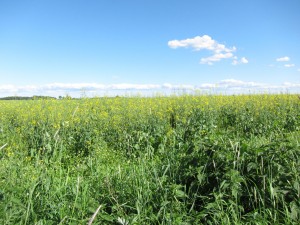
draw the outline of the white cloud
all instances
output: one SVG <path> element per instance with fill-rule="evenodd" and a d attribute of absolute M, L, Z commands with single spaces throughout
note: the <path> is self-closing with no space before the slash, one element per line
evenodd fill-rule
<path fill-rule="evenodd" d="M 217 84 L 211 83 L 203 83 L 205 84 L 198 85 L 197 88 L 202 89 L 210 89 L 218 87 L 217 86 Z"/>
<path fill-rule="evenodd" d="M 182 40 L 173 40 L 168 42 L 169 47 L 173 48 L 186 47 L 190 47 L 194 49 L 195 50 L 199 51 L 203 49 L 205 49 L 217 52 L 218 53 L 225 51 L 226 52 L 230 52 L 236 49 L 234 47 L 231 49 L 224 47 L 226 46 L 218 43 L 209 36 L 208 35 L 204 35 L 201 37 L 202 36 L 197 36 L 193 38 L 190 38 Z"/>
<path fill-rule="evenodd" d="M 232 79 L 225 79 L 227 80 L 223 80 L 218 83 L 218 87 L 229 88 L 259 88 L 263 87 L 263 84 L 254 82 L 248 82 Z"/>
<path fill-rule="evenodd" d="M 215 62 L 222 60 L 220 59 L 225 59 L 233 57 L 233 54 L 230 52 L 226 53 L 218 53 L 210 57 L 204 58 L 202 58 L 200 62 L 201 64 L 205 64 L 212 65 L 214 61 Z"/>
<path fill-rule="evenodd" d="M 280 93 L 288 91 L 292 93 L 299 93 L 300 89 L 300 83 L 292 83 L 286 82 L 280 85 L 275 85 L 263 83 L 252 82 L 252 81 L 248 82 L 239 80 L 231 79 L 227 79 L 221 81 L 217 83 L 205 84 L 197 86 L 196 88 L 209 90 L 209 88 L 214 90 L 214 92 L 221 93 L 235 93 L 239 94 L 244 93 L 276 93 Z"/>
<path fill-rule="evenodd" d="M 232 53 L 236 51 L 236 47 L 231 47 L 229 48 L 222 44 L 220 44 L 209 36 L 208 35 L 205 35 L 201 36 L 197 36 L 193 38 L 190 38 L 182 40 L 172 40 L 168 42 L 168 46 L 175 49 L 178 48 L 182 47 L 187 48 L 191 48 L 196 51 L 205 50 L 207 50 L 212 51 L 213 55 L 209 57 L 203 58 L 202 58 L 200 62 L 201 64 L 205 64 L 212 65 L 214 61 L 215 62 L 219 61 L 222 59 L 232 58 L 234 55 Z"/>
<path fill-rule="evenodd" d="M 236 57 L 233 57 L 233 60 L 232 65 L 245 64 L 247 64 L 249 62 L 248 59 L 247 59 L 244 57 L 243 56 L 239 62 L 238 57 L 234 56 Z"/>
<path fill-rule="evenodd" d="M 121 90 L 148 90 L 160 88 L 160 85 L 148 84 L 132 84 L 124 83 L 122 84 L 118 84 L 108 85 L 107 84 L 106 89 Z"/>
<path fill-rule="evenodd" d="M 284 66 L 288 68 L 293 67 L 296 65 L 294 64 L 285 64 Z"/>
<path fill-rule="evenodd" d="M 127 83 L 104 85 L 106 84 L 92 83 L 54 83 L 42 85 L 28 85 L 24 86 L 8 85 L 0 85 L 0 97 L 9 96 L 22 96 L 47 95 L 57 97 L 60 95 L 68 94 L 74 97 L 80 97 L 83 92 L 88 96 L 92 97 L 95 96 L 112 96 L 128 94 L 134 94 L 141 93 L 145 95 L 152 95 L 158 92 L 168 94 L 184 91 L 184 93 L 193 93 L 198 90 L 210 93 L 212 89 L 214 93 L 256 93 L 264 92 L 277 93 L 288 91 L 291 93 L 300 93 L 300 83 L 294 83 L 286 82 L 280 85 L 275 85 L 250 81 L 249 82 L 232 79 L 228 79 L 213 83 L 205 83 L 196 85 L 182 84 L 174 84 L 168 83 L 162 84 L 133 84 Z"/>
<path fill-rule="evenodd" d="M 13 85 L 0 85 L 0 91 L 3 92 L 7 92 L 5 91 L 12 92 L 17 90 L 15 86 Z"/>
<path fill-rule="evenodd" d="M 70 90 L 81 90 L 85 89 L 89 90 L 94 89 L 105 89 L 105 85 L 101 84 L 93 83 L 50 83 L 52 84 L 48 84 L 40 86 L 41 89 L 48 90 L 59 90 L 63 89 Z"/>
<path fill-rule="evenodd" d="M 277 58 L 276 61 L 281 62 L 286 62 L 290 60 L 291 59 L 287 56 L 279 58 Z"/>
<path fill-rule="evenodd" d="M 172 84 L 168 83 L 164 83 L 162 86 L 163 88 L 172 89 Z"/>
<path fill-rule="evenodd" d="M 283 85 L 284 86 L 287 88 L 300 88 L 300 83 L 296 83 L 284 82 Z"/>
<path fill-rule="evenodd" d="M 246 64 L 249 62 L 245 57 L 242 57 L 241 62 L 241 63 Z"/>
<path fill-rule="evenodd" d="M 163 89 L 167 89 L 172 90 L 172 89 L 174 90 L 176 89 L 179 90 L 177 89 L 182 90 L 193 90 L 194 88 L 194 86 L 192 85 L 188 85 L 184 84 L 180 85 L 174 85 L 169 83 L 165 83 L 158 88 Z"/>
<path fill-rule="evenodd" d="M 234 59 L 232 63 L 232 65 L 238 65 L 238 60 Z"/>

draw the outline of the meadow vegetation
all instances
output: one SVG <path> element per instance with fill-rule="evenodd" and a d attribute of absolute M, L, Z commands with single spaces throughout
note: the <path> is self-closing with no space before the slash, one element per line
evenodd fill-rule
<path fill-rule="evenodd" d="M 137 97 L 99 98 L 90 99 L 86 98 L 74 100 L 38 99 L 30 101 L 0 101 L 0 224 L 177 224 L 299 224 L 300 217 L 300 101 L 297 95 L 285 94 L 276 95 L 245 95 L 229 96 L 217 95 L 158 97 L 149 98 Z"/>

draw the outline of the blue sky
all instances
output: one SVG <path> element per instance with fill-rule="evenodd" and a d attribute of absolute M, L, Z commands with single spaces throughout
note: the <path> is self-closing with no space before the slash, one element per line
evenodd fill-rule
<path fill-rule="evenodd" d="M 279 91 L 300 92 L 300 30 L 298 24 L 300 20 L 300 0 L 251 0 L 230 0 L 226 1 L 216 0 L 207 1 L 195 0 L 175 0 L 171 1 L 155 0 L 92 0 L 88 1 L 48 0 L 41 1 L 35 0 L 0 0 L 0 96 L 45 94 L 55 96 L 69 94 L 79 97 L 83 92 L 90 96 L 136 93 L 145 93 L 166 92 L 182 90 L 191 92 L 195 91 L 246 92 L 274 92 Z"/>

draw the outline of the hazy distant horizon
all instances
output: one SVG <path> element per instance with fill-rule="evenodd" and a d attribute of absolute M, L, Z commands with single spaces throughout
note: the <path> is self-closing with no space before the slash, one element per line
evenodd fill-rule
<path fill-rule="evenodd" d="M 66 84 L 60 83 L 56 83 L 44 85 L 16 86 L 0 86 L 0 97 L 15 96 L 25 96 L 29 97 L 39 95 L 49 96 L 58 98 L 60 96 L 83 97 L 123 96 L 133 96 L 137 95 L 146 96 L 167 95 L 196 94 L 230 94 L 264 94 L 285 93 L 296 94 L 300 93 L 300 84 L 285 83 L 281 85 L 274 85 L 251 82 L 246 82 L 230 79 L 232 80 L 224 80 L 215 84 L 209 83 L 197 85 L 175 85 L 167 83 L 161 85 L 153 84 L 116 84 L 108 85 L 92 83 L 88 84 L 89 83 L 80 84 L 72 83 Z"/>

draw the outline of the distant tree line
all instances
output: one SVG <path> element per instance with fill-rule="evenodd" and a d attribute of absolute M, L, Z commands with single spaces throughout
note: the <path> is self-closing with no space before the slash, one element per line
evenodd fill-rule
<path fill-rule="evenodd" d="M 56 99 L 55 97 L 47 96 L 34 96 L 30 97 L 20 96 L 7 96 L 9 97 L 4 97 L 0 98 L 0 100 L 31 100 L 46 99 Z"/>

